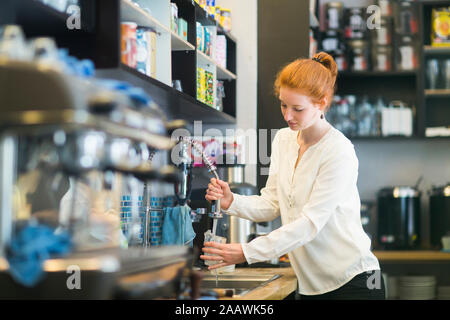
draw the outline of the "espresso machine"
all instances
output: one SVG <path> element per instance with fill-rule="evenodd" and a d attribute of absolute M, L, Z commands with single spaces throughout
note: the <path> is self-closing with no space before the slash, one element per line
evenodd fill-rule
<path fill-rule="evenodd" d="M 66 71 L 68 67 L 57 58 L 54 41 L 44 38 L 34 40 L 31 52 L 27 51 L 23 34 L 18 26 L 7 26 L 0 41 L 0 189 L 0 298 L 65 299 L 107 299 L 117 297 L 153 297 L 176 290 L 181 272 L 191 263 L 192 255 L 190 249 L 182 246 L 151 248 L 136 241 L 143 222 L 136 207 L 131 210 L 131 227 L 124 245 L 121 240 L 119 197 L 125 187 L 133 197 L 142 196 L 142 190 L 147 182 L 160 181 L 176 184 L 182 180 L 179 171 L 175 166 L 156 167 L 149 160 L 156 151 L 170 151 L 177 143 L 168 137 L 172 131 L 185 125 L 183 121 L 167 121 L 162 112 L 144 93 L 123 83 L 102 80 Z M 13 275 L 20 272 L 12 262 L 11 256 L 19 242 L 17 240 L 28 227 L 45 227 L 47 238 L 26 237 L 20 244 L 27 248 L 28 241 L 36 246 L 54 237 L 67 234 L 69 251 L 35 262 L 29 254 L 25 260 L 41 264 L 38 271 L 42 273 L 38 281 L 22 283 Z M 169 276 L 145 283 L 134 281 L 132 275 L 142 272 L 159 274 L 165 268 L 171 269 Z M 75 266 L 81 276 L 82 290 L 70 290 L 67 284 L 68 274 Z"/>

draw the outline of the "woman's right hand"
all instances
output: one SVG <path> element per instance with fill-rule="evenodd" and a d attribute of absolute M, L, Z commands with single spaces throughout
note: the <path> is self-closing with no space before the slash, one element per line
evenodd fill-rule
<path fill-rule="evenodd" d="M 226 210 L 228 209 L 233 201 L 233 195 L 228 184 L 221 180 L 215 179 L 217 178 L 212 178 L 208 186 L 206 193 L 205 199 L 209 201 L 214 201 L 220 199 L 221 209 Z"/>

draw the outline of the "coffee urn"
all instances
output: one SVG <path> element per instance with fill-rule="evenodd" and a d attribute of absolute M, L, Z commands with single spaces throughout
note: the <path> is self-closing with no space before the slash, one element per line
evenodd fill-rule
<path fill-rule="evenodd" d="M 392 250 L 399 250 L 416 249 L 420 243 L 420 197 L 421 193 L 415 187 L 403 186 L 397 187 L 389 187 L 381 189 L 378 193 L 378 243 L 381 249 Z"/>
<path fill-rule="evenodd" d="M 450 231 L 450 183 L 447 183 L 447 185 L 438 187 L 432 187 L 432 190 L 430 192 L 429 202 L 430 218 L 430 242 L 432 247 L 436 249 L 441 249 L 442 247 L 441 239 Z"/>

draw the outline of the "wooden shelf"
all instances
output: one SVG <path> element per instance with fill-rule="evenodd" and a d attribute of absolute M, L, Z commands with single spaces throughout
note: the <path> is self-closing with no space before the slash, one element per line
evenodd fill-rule
<path fill-rule="evenodd" d="M 450 46 L 446 47 L 435 47 L 428 45 L 427 45 L 423 47 L 423 50 L 426 55 L 437 54 L 450 54 Z"/>
<path fill-rule="evenodd" d="M 209 64 L 217 67 L 217 80 L 233 80 L 238 79 L 236 75 L 230 71 L 222 67 L 215 62 L 212 57 L 210 57 L 205 54 L 197 49 L 197 53 L 199 58 L 204 62 L 202 63 Z"/>
<path fill-rule="evenodd" d="M 338 76 L 343 77 L 373 77 L 371 76 L 380 77 L 388 77 L 409 76 L 414 77 L 418 74 L 416 70 L 412 70 L 410 71 L 357 71 L 342 71 L 338 72 Z"/>
<path fill-rule="evenodd" d="M 450 262 L 450 253 L 446 252 L 438 251 L 373 251 L 373 252 L 380 262 L 420 262 L 437 261 L 441 261 Z"/>
<path fill-rule="evenodd" d="M 121 12 L 121 17 L 120 15 L 121 22 L 127 22 L 125 21 L 135 22 L 138 26 L 143 27 L 153 28 L 156 32 L 161 34 L 166 33 L 171 33 L 170 29 L 165 26 L 143 9 L 134 3 L 130 0 L 121 0 L 120 6 Z"/>
<path fill-rule="evenodd" d="M 426 89 L 425 92 L 425 96 L 428 97 L 450 97 L 450 89 Z"/>
<path fill-rule="evenodd" d="M 218 80 L 236 80 L 237 78 L 237 76 L 233 73 L 217 64 L 216 63 L 217 69 L 217 76 Z"/>
<path fill-rule="evenodd" d="M 196 50 L 194 45 L 193 45 L 179 36 L 179 35 L 172 31 L 171 32 L 171 39 L 172 51 L 191 51 Z"/>
<path fill-rule="evenodd" d="M 419 139 L 422 137 L 414 136 L 402 136 L 398 135 L 400 136 L 363 136 L 347 137 L 348 139 L 358 141 L 372 141 L 389 140 L 393 141 L 398 140 L 412 140 Z"/>

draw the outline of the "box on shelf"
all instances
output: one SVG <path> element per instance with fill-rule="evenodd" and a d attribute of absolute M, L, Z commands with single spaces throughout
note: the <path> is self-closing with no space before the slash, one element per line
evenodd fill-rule
<path fill-rule="evenodd" d="M 209 15 L 211 15 L 214 19 L 215 17 L 216 9 L 215 0 L 207 0 L 206 3 L 206 8 L 205 8 Z"/>
<path fill-rule="evenodd" d="M 231 30 L 232 25 L 231 14 L 231 10 L 223 8 L 220 9 L 220 14 L 219 23 L 226 32 L 230 32 Z"/>
<path fill-rule="evenodd" d="M 197 49 L 202 52 L 209 56 L 212 56 L 212 41 L 213 43 L 212 35 L 208 28 L 203 26 L 198 22 L 197 23 Z"/>
<path fill-rule="evenodd" d="M 204 52 L 205 48 L 205 28 L 198 22 L 196 23 L 196 27 L 197 33 L 196 31 L 197 37 L 197 49 L 202 52 Z"/>
<path fill-rule="evenodd" d="M 183 40 L 187 41 L 188 29 L 188 24 L 186 20 L 182 18 L 179 18 L 178 21 L 178 34 Z"/>
<path fill-rule="evenodd" d="M 206 91 L 205 70 L 202 68 L 197 68 L 197 100 L 199 100 L 201 102 L 205 102 L 206 98 Z"/>
<path fill-rule="evenodd" d="M 156 75 L 156 33 L 152 29 L 148 28 L 137 28 L 137 64 L 136 69 L 140 72 L 148 76 L 155 77 Z"/>
<path fill-rule="evenodd" d="M 227 46 L 226 37 L 223 35 L 218 35 L 216 38 L 216 48 L 215 57 L 216 63 L 220 66 L 224 68 L 226 68 L 227 64 Z"/>
<path fill-rule="evenodd" d="M 432 9 L 431 42 L 432 46 L 437 46 L 435 47 L 444 46 L 450 46 L 450 7 L 443 7 L 439 8 L 434 8 Z"/>
<path fill-rule="evenodd" d="M 171 3 L 171 30 L 176 33 L 178 34 L 178 8 L 176 4 L 175 3 Z"/>
<path fill-rule="evenodd" d="M 212 73 L 208 71 L 205 71 L 205 84 L 206 88 L 205 93 L 205 104 L 206 104 L 211 107 L 215 106 L 214 105 L 214 93 L 215 95 L 214 88 L 214 78 Z"/>
<path fill-rule="evenodd" d="M 121 25 L 121 62 L 135 69 L 137 65 L 137 24 L 133 22 L 123 22 Z"/>

